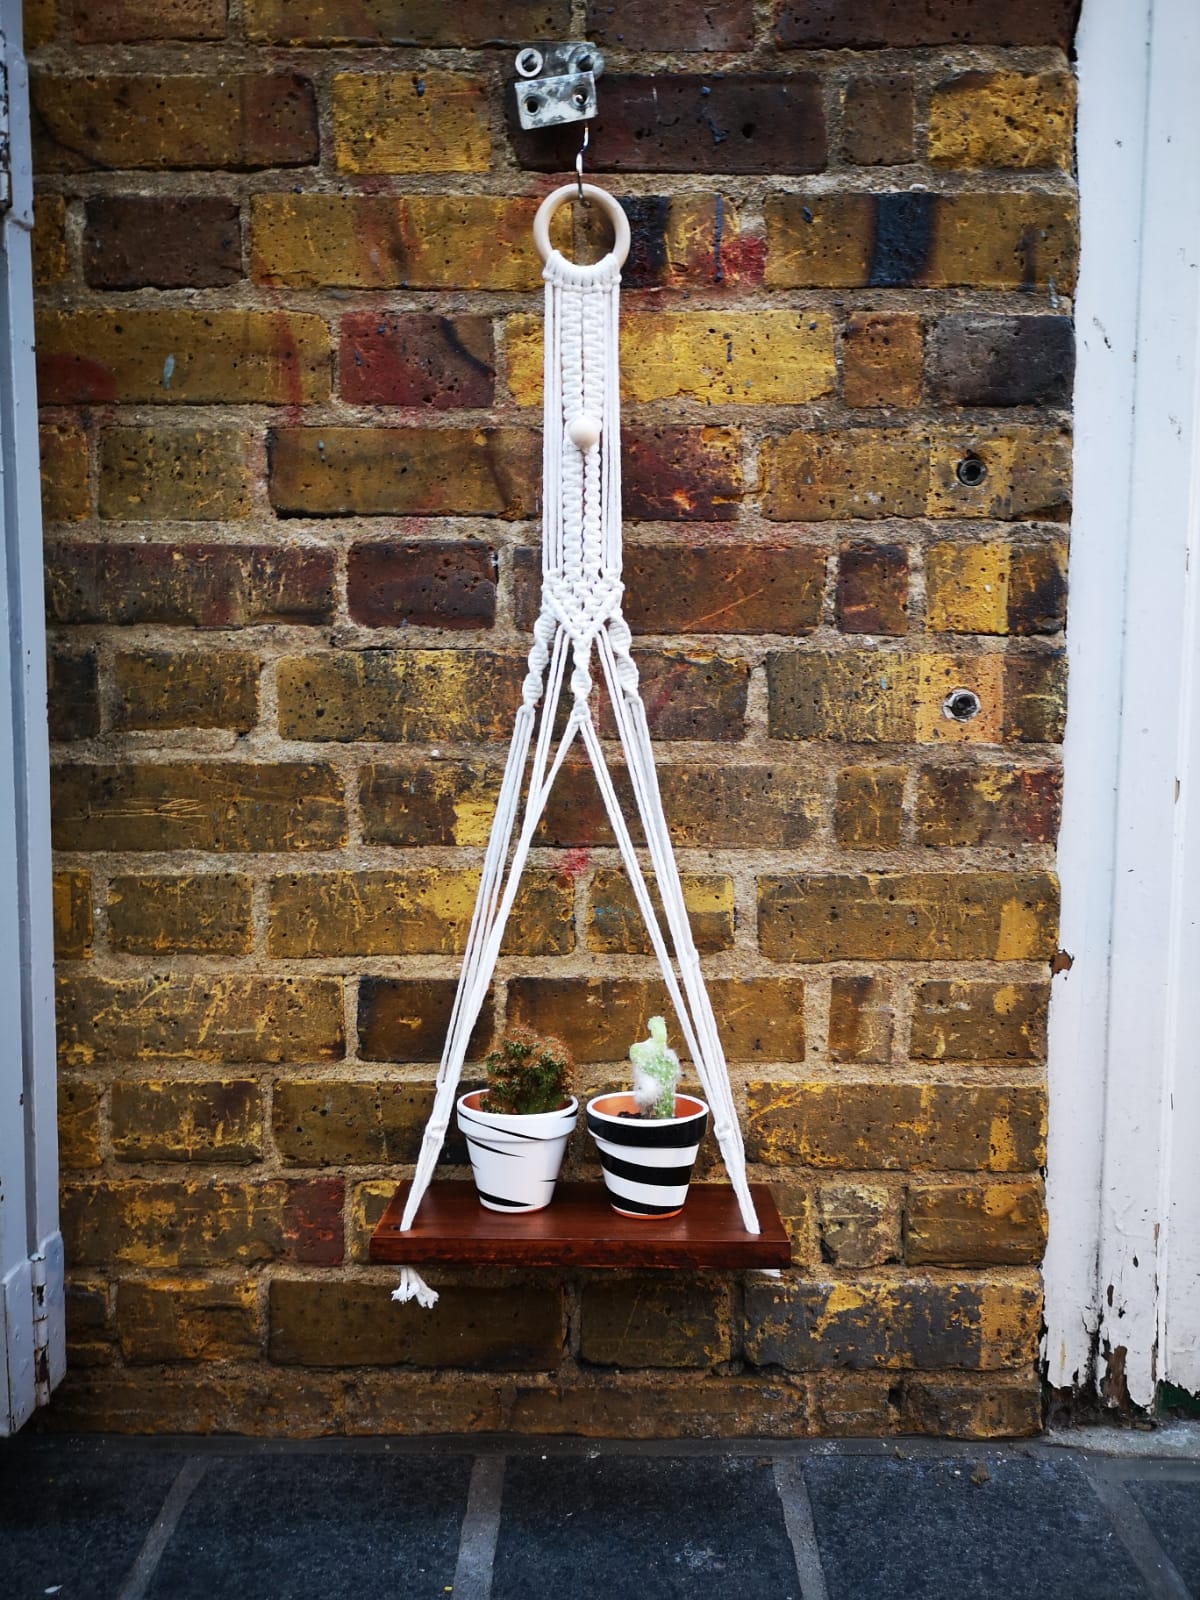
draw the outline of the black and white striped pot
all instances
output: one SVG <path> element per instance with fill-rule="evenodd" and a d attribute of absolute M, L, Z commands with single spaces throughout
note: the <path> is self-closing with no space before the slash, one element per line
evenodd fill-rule
<path fill-rule="evenodd" d="M 700 1099 L 682 1094 L 675 1097 L 675 1117 L 651 1118 L 628 1115 L 637 1109 L 631 1093 L 612 1093 L 593 1098 L 586 1107 L 586 1124 L 598 1148 L 610 1204 L 620 1215 L 648 1219 L 674 1216 L 683 1208 L 696 1155 L 707 1127 L 709 1109 Z"/>
<path fill-rule="evenodd" d="M 457 1102 L 458 1124 L 467 1141 L 478 1196 L 483 1207 L 502 1212 L 531 1212 L 549 1206 L 569 1138 L 577 1119 L 578 1101 L 573 1096 L 564 1107 L 547 1113 L 519 1114 L 489 1112 L 479 1108 L 483 1090 L 462 1095 Z"/>

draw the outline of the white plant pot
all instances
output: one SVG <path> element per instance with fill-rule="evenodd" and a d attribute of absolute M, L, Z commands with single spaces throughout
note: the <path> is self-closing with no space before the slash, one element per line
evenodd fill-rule
<path fill-rule="evenodd" d="M 632 1094 L 611 1092 L 588 1101 L 585 1120 L 598 1148 L 610 1204 L 619 1214 L 647 1220 L 672 1216 L 684 1208 L 694 1160 L 708 1123 L 709 1108 L 700 1098 L 676 1094 L 674 1118 L 649 1118 L 627 1115 L 637 1109 Z"/>
<path fill-rule="evenodd" d="M 457 1103 L 458 1124 L 467 1141 L 478 1196 L 483 1207 L 502 1212 L 532 1212 L 549 1206 L 564 1157 L 567 1141 L 577 1121 L 578 1101 L 573 1096 L 563 1108 L 546 1113 L 522 1114 L 487 1112 L 478 1105 L 485 1091 L 473 1091 L 460 1097 Z"/>

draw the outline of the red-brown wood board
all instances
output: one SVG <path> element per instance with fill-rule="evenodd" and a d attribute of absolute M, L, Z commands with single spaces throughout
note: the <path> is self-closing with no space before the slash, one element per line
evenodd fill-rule
<path fill-rule="evenodd" d="M 399 1225 L 409 1186 L 400 1187 L 371 1237 L 370 1258 L 373 1262 L 416 1265 L 421 1263 L 510 1265 L 519 1267 L 780 1268 L 790 1265 L 790 1242 L 768 1186 L 759 1184 L 749 1186 L 762 1230 L 757 1236 L 746 1233 L 732 1188 L 716 1184 L 692 1184 L 684 1210 L 675 1218 L 630 1219 L 613 1212 L 601 1183 L 559 1183 L 551 1206 L 537 1212 L 507 1215 L 483 1208 L 470 1181 L 434 1181 L 423 1198 L 412 1230 L 401 1233 Z"/>

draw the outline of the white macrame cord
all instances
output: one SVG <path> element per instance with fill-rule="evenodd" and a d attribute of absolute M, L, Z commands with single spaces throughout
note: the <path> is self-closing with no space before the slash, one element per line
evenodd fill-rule
<path fill-rule="evenodd" d="M 548 217 L 577 190 L 572 183 L 548 197 L 538 214 L 534 235 L 544 259 L 545 302 L 542 599 L 442 1058 L 434 1101 L 399 1228 L 409 1231 L 435 1170 L 454 1106 L 469 1039 L 491 984 L 505 928 L 544 807 L 569 749 L 578 737 L 587 752 L 636 900 L 712 1115 L 713 1129 L 748 1233 L 761 1230 L 746 1179 L 744 1148 L 712 1007 L 703 981 L 661 801 L 648 727 L 622 602 L 618 334 L 620 268 L 629 244 L 624 214 L 606 192 L 584 184 L 583 193 L 598 200 L 618 228 L 617 246 L 593 266 L 573 263 L 548 246 Z M 589 707 L 593 652 L 607 689 L 667 927 L 664 936 Z M 438 1297 L 414 1268 L 405 1266 L 392 1299 L 432 1306 Z M 555 719 L 570 653 L 570 712 L 552 755 Z M 522 779 L 530 766 L 523 811 Z"/>

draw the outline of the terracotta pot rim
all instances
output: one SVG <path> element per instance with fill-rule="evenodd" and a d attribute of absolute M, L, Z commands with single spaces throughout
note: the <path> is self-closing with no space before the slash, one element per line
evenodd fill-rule
<path fill-rule="evenodd" d="M 694 1095 L 676 1093 L 676 1104 L 682 1101 L 694 1106 L 694 1110 L 664 1118 L 655 1118 L 640 1116 L 636 1119 L 639 1125 L 644 1127 L 665 1126 L 696 1119 L 703 1115 L 707 1115 L 710 1109 L 706 1102 Z M 586 1105 L 586 1112 L 619 1125 L 631 1120 L 603 1109 L 601 1102 L 608 1100 L 631 1101 L 633 1096 L 627 1091 L 608 1091 L 592 1098 Z"/>
<path fill-rule="evenodd" d="M 555 1117 L 577 1112 L 579 1108 L 579 1100 L 573 1095 L 563 1104 L 548 1111 L 532 1113 L 497 1112 L 484 1109 L 478 1104 L 479 1100 L 486 1090 L 480 1089 L 468 1092 L 458 1097 L 456 1104 L 484 1117 L 501 1118 L 522 1122 L 534 1117 Z"/>

